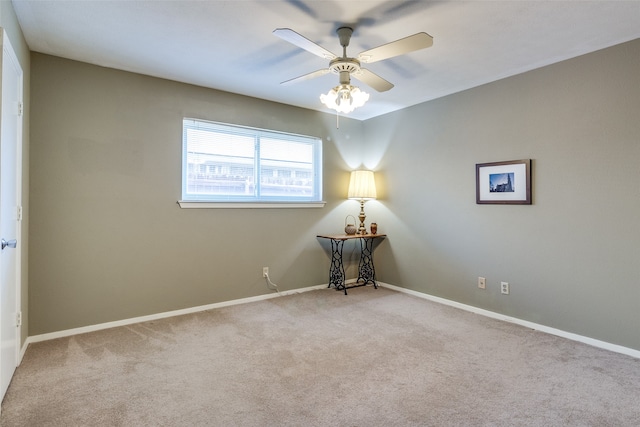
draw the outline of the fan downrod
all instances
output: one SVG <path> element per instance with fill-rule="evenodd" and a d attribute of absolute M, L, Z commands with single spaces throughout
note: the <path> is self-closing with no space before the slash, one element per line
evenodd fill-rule
<path fill-rule="evenodd" d="M 333 73 L 339 75 L 341 84 L 350 84 L 350 74 L 359 73 L 361 69 L 361 65 L 359 60 L 355 58 L 351 58 L 347 57 L 346 49 L 350 42 L 350 39 L 353 33 L 353 28 L 344 26 L 337 29 L 336 32 L 338 35 L 340 43 L 343 48 L 343 56 L 332 60 L 329 65 L 329 70 Z"/>

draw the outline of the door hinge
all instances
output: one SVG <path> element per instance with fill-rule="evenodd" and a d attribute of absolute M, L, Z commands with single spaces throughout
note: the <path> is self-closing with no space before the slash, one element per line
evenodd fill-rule
<path fill-rule="evenodd" d="M 22 312 L 20 311 L 16 313 L 16 327 L 18 327 L 22 326 Z"/>
<path fill-rule="evenodd" d="M 23 104 L 22 102 L 18 102 L 18 109 L 17 113 L 19 117 L 22 117 L 23 115 Z"/>
<path fill-rule="evenodd" d="M 16 215 L 17 221 L 22 221 L 23 215 L 23 210 L 22 206 L 17 206 L 17 210 Z"/>

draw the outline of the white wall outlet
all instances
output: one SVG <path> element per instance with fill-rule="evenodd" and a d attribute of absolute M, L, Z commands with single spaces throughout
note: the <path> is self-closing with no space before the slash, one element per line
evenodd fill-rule
<path fill-rule="evenodd" d="M 510 290 L 508 282 L 501 282 L 501 293 L 504 294 L 509 294 L 509 290 Z"/>
<path fill-rule="evenodd" d="M 269 273 L 269 267 L 263 267 L 263 277 L 267 277 Z"/>
<path fill-rule="evenodd" d="M 478 277 L 478 288 L 483 289 L 487 288 L 486 287 L 486 279 L 483 277 Z"/>

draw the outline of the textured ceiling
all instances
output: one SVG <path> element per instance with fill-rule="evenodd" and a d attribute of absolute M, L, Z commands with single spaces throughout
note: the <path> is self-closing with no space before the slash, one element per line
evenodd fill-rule
<path fill-rule="evenodd" d="M 431 48 L 372 64 L 366 67 L 396 85 L 389 92 L 379 93 L 361 83 L 353 82 L 372 95 L 369 102 L 348 116 L 363 120 L 640 37 L 640 1 L 463 1 L 427 2 L 274 0 L 188 1 L 12 0 L 30 50 L 99 65 L 198 85 L 321 111 L 327 111 L 319 101 L 319 94 L 338 84 L 338 77 L 332 74 L 282 87 L 280 82 L 329 66 L 328 62 L 288 43 L 271 34 L 275 28 L 290 28 L 338 55 L 342 53 L 335 30 L 345 24 L 354 26 L 355 30 L 347 54 L 354 56 L 361 51 L 419 32 L 428 32 L 435 40 Z"/>

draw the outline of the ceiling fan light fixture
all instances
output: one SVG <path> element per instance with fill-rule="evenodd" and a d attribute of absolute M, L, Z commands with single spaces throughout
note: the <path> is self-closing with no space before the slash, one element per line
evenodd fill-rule
<path fill-rule="evenodd" d="M 321 94 L 320 97 L 321 102 L 327 107 L 336 111 L 344 114 L 352 112 L 356 108 L 363 106 L 369 98 L 369 94 L 350 84 L 342 84 L 333 88 L 326 94 Z"/>
<path fill-rule="evenodd" d="M 337 29 L 337 33 L 343 50 L 342 57 L 338 56 L 298 33 L 288 28 L 279 28 L 273 31 L 275 35 L 292 44 L 322 58 L 330 58 L 329 67 L 282 82 L 281 84 L 289 84 L 314 78 L 330 72 L 339 75 L 340 84 L 332 89 L 326 94 L 320 94 L 320 100 L 325 106 L 340 113 L 348 113 L 359 107 L 364 105 L 369 98 L 369 95 L 349 83 L 352 75 L 371 88 L 379 92 L 386 92 L 395 86 L 372 71 L 361 67 L 361 62 L 370 63 L 384 60 L 432 46 L 433 38 L 425 32 L 418 33 L 362 52 L 354 57 L 347 57 L 347 49 L 354 29 L 346 25 Z"/>

